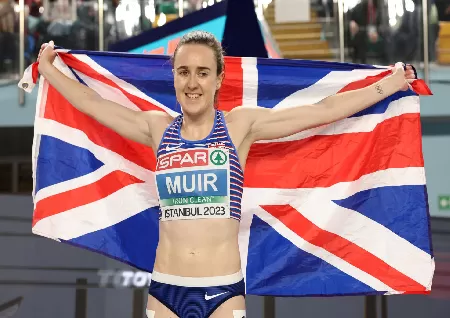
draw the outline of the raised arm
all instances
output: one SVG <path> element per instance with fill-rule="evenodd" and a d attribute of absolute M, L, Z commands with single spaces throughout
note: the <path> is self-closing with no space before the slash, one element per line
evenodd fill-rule
<path fill-rule="evenodd" d="M 152 147 L 160 142 L 152 140 L 152 133 L 153 125 L 161 125 L 161 116 L 164 115 L 160 112 L 150 112 L 134 111 L 116 103 L 105 99 L 92 89 L 70 78 L 65 75 L 52 65 L 54 59 L 56 54 L 51 43 L 41 50 L 39 61 L 39 72 L 66 100 L 79 110 L 102 124 L 110 128 L 122 136 L 129 139 Z"/>
<path fill-rule="evenodd" d="M 400 90 L 408 89 L 408 83 L 405 77 L 405 72 L 401 63 L 397 63 L 393 74 L 367 87 L 334 95 L 329 97 L 314 105 L 304 105 L 281 109 L 269 109 L 258 107 L 242 108 L 243 114 L 248 121 L 249 131 L 248 135 L 252 142 L 259 140 L 268 140 L 286 137 L 304 130 L 346 118 L 373 105 Z"/>

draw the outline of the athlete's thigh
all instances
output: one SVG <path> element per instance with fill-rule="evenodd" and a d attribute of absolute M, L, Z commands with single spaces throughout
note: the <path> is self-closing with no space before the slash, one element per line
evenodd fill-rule
<path fill-rule="evenodd" d="M 175 314 L 155 298 L 153 296 L 149 295 L 148 296 L 147 306 L 146 310 L 147 318 L 180 318 Z"/>
<path fill-rule="evenodd" d="M 237 296 L 232 298 L 231 298 L 225 302 L 221 305 L 212 313 L 211 318 L 246 318 L 245 309 L 246 311 L 245 302 L 245 298 L 242 296 Z"/>

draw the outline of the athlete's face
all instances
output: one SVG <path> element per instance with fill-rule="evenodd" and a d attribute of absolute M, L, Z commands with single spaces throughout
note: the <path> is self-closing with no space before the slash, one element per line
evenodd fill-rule
<path fill-rule="evenodd" d="M 223 74 L 217 74 L 217 65 L 215 56 L 213 50 L 205 45 L 193 44 L 185 44 L 179 48 L 176 54 L 174 64 L 174 84 L 176 92 L 176 97 L 182 108 L 184 113 L 190 115 L 199 115 L 214 106 L 214 96 L 216 92 L 220 87 L 223 79 Z"/>

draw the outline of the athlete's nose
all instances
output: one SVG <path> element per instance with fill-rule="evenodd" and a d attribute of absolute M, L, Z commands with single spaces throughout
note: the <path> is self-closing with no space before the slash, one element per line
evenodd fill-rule
<path fill-rule="evenodd" d="M 188 84 L 188 88 L 191 90 L 195 89 L 196 87 L 197 89 L 198 84 L 197 79 L 195 75 L 196 74 L 193 74 L 189 76 Z"/>

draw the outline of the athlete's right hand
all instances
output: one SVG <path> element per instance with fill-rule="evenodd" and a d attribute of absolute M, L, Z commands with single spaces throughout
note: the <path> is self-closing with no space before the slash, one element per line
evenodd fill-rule
<path fill-rule="evenodd" d="M 51 42 L 42 44 L 38 57 L 39 66 L 38 67 L 39 71 L 41 71 L 46 67 L 47 67 L 52 64 L 56 56 L 56 53 L 54 49 L 54 41 L 49 41 Z"/>

